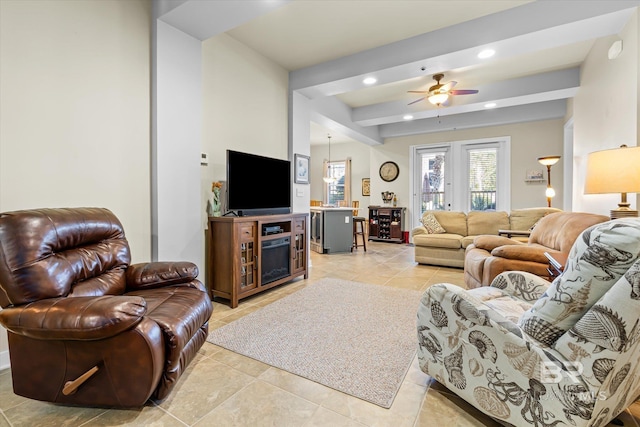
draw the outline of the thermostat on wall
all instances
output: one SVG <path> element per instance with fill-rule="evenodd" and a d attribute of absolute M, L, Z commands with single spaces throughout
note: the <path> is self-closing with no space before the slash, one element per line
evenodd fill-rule
<path fill-rule="evenodd" d="M 202 154 L 201 152 L 201 165 L 208 165 L 208 154 L 203 152 Z"/>

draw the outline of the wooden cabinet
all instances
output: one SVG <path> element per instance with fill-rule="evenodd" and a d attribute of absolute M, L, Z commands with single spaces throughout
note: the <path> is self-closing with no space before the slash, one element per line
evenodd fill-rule
<path fill-rule="evenodd" d="M 217 296 L 228 300 L 232 308 L 237 307 L 239 300 L 279 285 L 299 276 L 308 277 L 308 214 L 286 214 L 244 217 L 209 217 L 207 237 L 207 287 L 212 299 Z"/>
<path fill-rule="evenodd" d="M 404 212 L 405 208 L 399 207 L 369 206 L 369 236 L 368 240 L 392 242 L 397 243 L 403 242 Z"/>
<path fill-rule="evenodd" d="M 295 277 L 300 274 L 306 274 L 308 250 L 307 239 L 307 216 L 303 218 L 295 218 L 293 221 L 293 237 L 292 242 L 293 260 L 292 273 Z"/>

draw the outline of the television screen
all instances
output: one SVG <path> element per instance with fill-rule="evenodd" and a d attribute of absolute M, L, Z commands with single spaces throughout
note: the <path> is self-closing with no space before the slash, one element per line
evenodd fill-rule
<path fill-rule="evenodd" d="M 227 209 L 243 216 L 267 214 L 290 213 L 291 199 L 291 165 L 289 161 L 230 150 L 227 150 Z"/>

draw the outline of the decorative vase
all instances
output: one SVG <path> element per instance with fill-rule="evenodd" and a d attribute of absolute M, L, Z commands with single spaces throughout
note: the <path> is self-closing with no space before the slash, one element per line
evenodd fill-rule
<path fill-rule="evenodd" d="M 212 216 L 217 217 L 221 216 L 221 212 L 220 193 L 220 189 L 216 187 L 216 188 L 213 189 L 213 200 L 212 209 L 213 211 Z"/>

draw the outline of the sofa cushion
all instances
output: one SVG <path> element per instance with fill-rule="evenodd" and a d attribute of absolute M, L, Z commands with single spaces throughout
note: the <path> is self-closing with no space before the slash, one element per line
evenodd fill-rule
<path fill-rule="evenodd" d="M 414 244 L 417 246 L 434 247 L 438 248 L 457 249 L 462 249 L 461 240 L 463 236 L 456 234 L 444 233 L 446 234 L 424 234 L 418 235 L 414 237 Z"/>
<path fill-rule="evenodd" d="M 478 236 L 466 236 L 461 239 L 461 246 L 466 249 L 468 246 L 474 243 L 474 239 Z"/>
<path fill-rule="evenodd" d="M 433 214 L 429 213 L 422 217 L 422 223 L 429 234 L 437 234 L 446 233 L 446 231 L 437 220 Z"/>
<path fill-rule="evenodd" d="M 523 243 L 507 237 L 502 236 L 486 235 L 483 235 L 474 237 L 474 243 L 476 247 L 483 249 L 490 252 L 494 249 L 504 245 L 522 245 Z"/>
<path fill-rule="evenodd" d="M 468 235 L 479 235 L 488 234 L 497 235 L 500 229 L 509 229 L 510 226 L 508 213 L 503 211 L 494 212 L 478 211 L 470 211 L 467 216 L 467 221 Z"/>
<path fill-rule="evenodd" d="M 515 209 L 510 212 L 510 229 L 515 230 L 530 230 L 543 216 L 556 212 L 561 212 L 561 210 L 556 208 L 542 207 L 538 208 L 533 208 Z"/>
<path fill-rule="evenodd" d="M 520 318 L 520 325 L 527 334 L 542 343 L 550 346 L 563 334 L 568 330 L 607 292 L 630 267 L 640 255 L 640 220 L 627 218 L 596 225 L 586 229 L 576 241 L 569 254 L 563 274 L 551 284 L 546 293 Z"/>
<path fill-rule="evenodd" d="M 422 216 L 432 213 L 443 228 L 450 234 L 456 234 L 462 236 L 468 235 L 467 228 L 467 216 L 464 212 L 450 211 L 427 211 Z"/>

